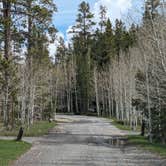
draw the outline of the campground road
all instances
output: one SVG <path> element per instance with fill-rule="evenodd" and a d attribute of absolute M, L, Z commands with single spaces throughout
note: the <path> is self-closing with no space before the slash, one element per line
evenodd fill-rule
<path fill-rule="evenodd" d="M 115 138 L 124 136 L 127 133 L 118 129 L 112 125 L 109 121 L 103 118 L 80 116 L 74 116 L 56 115 L 59 122 L 58 126 L 51 130 L 49 134 L 43 137 L 36 141 L 30 151 L 20 157 L 20 159 L 14 163 L 14 166 L 166 166 L 166 161 L 155 155 L 145 151 L 137 149 L 136 147 L 119 145 L 114 143 L 114 145 L 111 144 Z"/>

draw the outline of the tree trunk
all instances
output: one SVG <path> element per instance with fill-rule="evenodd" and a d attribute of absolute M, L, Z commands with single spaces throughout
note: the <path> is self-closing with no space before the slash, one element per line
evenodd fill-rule
<path fill-rule="evenodd" d="M 152 130 L 151 117 L 151 113 L 150 98 L 150 91 L 149 82 L 148 67 L 147 58 L 145 54 L 144 55 L 145 66 L 146 70 L 145 68 L 146 80 L 146 84 L 147 98 L 148 112 L 148 119 L 149 117 L 148 124 L 149 124 L 148 129 L 149 140 L 152 144 Z"/>
<path fill-rule="evenodd" d="M 4 27 L 4 39 L 5 37 L 4 46 L 4 56 L 7 62 L 8 64 L 9 62 L 10 53 L 11 41 L 11 12 L 10 14 L 11 10 L 11 5 L 10 1 L 6 0 L 4 1 L 3 2 L 3 11 Z M 5 67 L 5 82 L 4 91 L 5 95 L 4 110 L 4 126 L 6 126 L 7 127 L 9 123 L 9 107 L 8 109 L 9 103 L 9 74 L 10 74 L 8 70 L 9 65 L 6 69 Z"/>
<path fill-rule="evenodd" d="M 100 116 L 100 112 L 99 103 L 98 88 L 97 77 L 97 75 L 96 71 L 97 73 L 96 69 L 97 70 L 95 65 L 94 70 L 94 77 L 95 89 L 96 103 L 96 107 L 97 115 Z"/>

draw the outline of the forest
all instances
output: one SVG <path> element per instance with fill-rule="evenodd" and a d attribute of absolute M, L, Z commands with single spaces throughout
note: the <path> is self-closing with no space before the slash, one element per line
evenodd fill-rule
<path fill-rule="evenodd" d="M 11 130 L 18 126 L 31 125 L 36 121 L 54 119 L 55 113 L 63 113 L 114 118 L 120 123 L 124 125 L 130 126 L 131 130 L 136 130 L 136 127 L 145 124 L 147 134 L 150 142 L 159 141 L 166 144 L 166 13 L 165 4 L 155 0 L 146 1 L 144 9 L 141 23 L 134 23 L 126 24 L 123 20 L 117 19 L 114 23 L 107 16 L 107 8 L 104 6 L 100 6 L 100 19 L 97 23 L 88 3 L 83 0 L 78 7 L 78 11 L 77 18 L 74 25 L 69 32 L 72 36 L 71 40 L 67 45 L 63 37 L 57 38 L 57 30 L 53 22 L 53 16 L 57 9 L 56 5 L 53 0 L 0 0 L 0 7 L 1 8 L 0 15 L 0 121 L 6 130 Z M 50 58 L 48 46 L 56 40 L 59 42 L 55 56 Z"/>

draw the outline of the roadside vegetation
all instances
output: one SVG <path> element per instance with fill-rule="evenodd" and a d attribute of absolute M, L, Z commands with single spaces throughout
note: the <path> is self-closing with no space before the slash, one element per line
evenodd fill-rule
<path fill-rule="evenodd" d="M 128 136 L 128 143 L 132 145 L 136 145 L 138 148 L 142 148 L 149 151 L 159 154 L 161 156 L 166 157 L 166 145 L 164 145 L 160 143 L 154 142 L 155 143 L 150 143 L 148 140 L 148 138 L 141 136 L 130 136 L 132 135 Z"/>
<path fill-rule="evenodd" d="M 129 145 L 133 145 L 148 151 L 156 153 L 161 156 L 166 157 L 166 145 L 161 144 L 163 143 L 159 143 L 159 142 L 154 140 L 154 142 L 152 143 L 150 143 L 147 136 L 141 136 L 141 126 L 139 126 L 134 130 L 132 131 L 140 132 L 140 135 L 128 135 L 127 138 L 127 142 L 128 140 L 127 144 Z M 115 118 L 110 120 L 113 120 L 110 122 L 118 128 L 118 129 L 127 131 L 131 131 L 133 129 L 128 125 L 124 124 L 124 122 L 122 121 L 118 121 Z M 145 135 L 147 135 L 147 130 L 146 133 Z"/>
<path fill-rule="evenodd" d="M 31 144 L 24 142 L 20 141 L 22 142 L 11 141 L 7 140 L 0 140 L 0 165 L 3 166 L 7 166 L 13 162 L 15 160 L 29 149 L 31 148 Z"/>
<path fill-rule="evenodd" d="M 141 126 L 139 125 L 135 126 L 134 125 L 132 129 L 132 126 L 131 126 L 123 121 L 118 120 L 115 118 L 111 118 L 111 123 L 117 127 L 118 129 L 123 130 L 131 131 L 131 130 L 139 132 L 140 130 L 141 132 Z"/>
<path fill-rule="evenodd" d="M 31 125 L 28 129 L 28 126 L 25 126 L 24 128 L 24 132 L 23 136 L 33 137 L 34 136 L 41 136 L 48 133 L 50 129 L 53 129 L 51 128 L 55 127 L 56 123 L 54 122 L 49 123 L 48 121 L 36 121 L 38 122 L 34 122 L 33 125 Z M 5 130 L 7 129 L 1 130 L 0 135 L 1 136 L 17 136 L 19 129 L 17 126 L 16 128 L 15 128 L 12 130 Z"/>

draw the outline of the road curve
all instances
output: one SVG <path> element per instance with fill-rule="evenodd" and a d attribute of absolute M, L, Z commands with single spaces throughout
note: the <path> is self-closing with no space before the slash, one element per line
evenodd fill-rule
<path fill-rule="evenodd" d="M 139 150 L 135 147 L 129 147 L 121 145 L 111 145 L 112 141 L 112 138 L 116 138 L 118 136 L 122 136 L 126 134 L 126 132 L 120 130 L 115 127 L 107 120 L 103 118 L 90 117 L 82 116 L 72 116 L 56 115 L 59 122 L 58 128 L 56 127 L 46 136 L 35 142 L 33 147 L 17 161 L 14 164 L 14 166 L 166 166 L 166 161 L 162 159 L 153 154 Z"/>

